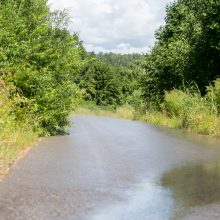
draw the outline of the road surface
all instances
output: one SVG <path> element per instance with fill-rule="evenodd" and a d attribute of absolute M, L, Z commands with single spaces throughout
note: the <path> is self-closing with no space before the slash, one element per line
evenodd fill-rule
<path fill-rule="evenodd" d="M 76 116 L 71 119 L 73 123 L 69 135 L 45 138 L 11 169 L 10 173 L 0 184 L 0 220 L 138 220 L 176 220 L 180 219 L 205 220 L 220 219 L 220 141 L 200 136 L 187 135 L 177 131 L 157 128 L 138 122 L 103 117 L 89 116 Z"/>

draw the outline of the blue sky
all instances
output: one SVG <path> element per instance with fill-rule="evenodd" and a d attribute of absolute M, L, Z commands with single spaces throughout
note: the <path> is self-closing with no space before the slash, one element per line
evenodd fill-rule
<path fill-rule="evenodd" d="M 67 8 L 72 19 L 70 27 L 71 30 L 79 33 L 80 39 L 83 40 L 85 46 L 88 51 L 103 52 L 107 52 L 111 51 L 117 53 L 132 53 L 134 52 L 143 53 L 147 52 L 154 43 L 155 40 L 154 35 L 155 30 L 164 23 L 165 11 L 165 6 L 172 0 L 49 0 L 49 3 L 52 10 L 58 9 L 61 10 Z"/>

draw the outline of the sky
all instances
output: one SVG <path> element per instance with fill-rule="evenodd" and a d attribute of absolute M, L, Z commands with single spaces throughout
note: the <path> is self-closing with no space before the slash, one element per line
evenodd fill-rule
<path fill-rule="evenodd" d="M 153 45 L 155 41 L 154 32 L 164 23 L 165 11 L 165 6 L 172 0 L 49 0 L 49 4 L 52 10 L 59 10 L 68 9 L 69 14 L 71 17 L 70 29 L 75 32 L 78 32 L 80 38 L 84 43 L 85 48 L 89 51 L 100 52 L 110 52 L 126 54 L 127 53 L 147 53 Z"/>

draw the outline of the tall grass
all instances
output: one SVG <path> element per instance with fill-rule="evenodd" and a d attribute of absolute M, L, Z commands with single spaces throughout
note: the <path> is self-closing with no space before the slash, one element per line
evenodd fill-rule
<path fill-rule="evenodd" d="M 112 106 L 98 106 L 96 105 L 92 102 L 83 102 L 75 109 L 74 113 L 76 114 L 93 115 L 97 115 L 113 117 L 119 118 L 130 119 L 134 119 L 135 111 L 135 109 L 130 105 L 128 105 L 128 104 L 116 107 Z"/>
<path fill-rule="evenodd" d="M 10 165 L 18 156 L 20 152 L 25 149 L 28 145 L 29 144 L 35 140 L 37 136 L 33 131 L 31 127 L 28 123 L 23 122 L 17 122 L 11 113 L 12 112 L 13 104 L 7 97 L 7 89 L 3 87 L 5 86 L 2 84 L 0 84 L 0 175 L 5 174 L 7 171 Z"/>
<path fill-rule="evenodd" d="M 148 112 L 145 117 L 145 120 L 150 123 L 162 125 L 174 128 L 183 128 L 193 132 L 203 134 L 215 136 L 220 137 L 220 117 L 219 113 L 220 107 L 220 80 L 216 80 L 214 83 L 214 86 L 207 87 L 207 95 L 203 96 L 197 91 L 187 90 L 183 91 L 175 89 L 170 92 L 166 92 L 164 101 L 161 105 L 161 111 L 157 112 Z"/>
<path fill-rule="evenodd" d="M 20 125 L 11 123 L 7 128 L 1 129 L 0 134 L 0 175 L 5 174 L 7 171 L 11 163 L 18 157 L 21 152 L 25 149 L 35 140 L 36 140 L 37 136 L 29 127 L 21 124 Z"/>
<path fill-rule="evenodd" d="M 86 103 L 77 109 L 77 113 L 101 115 L 122 118 L 138 120 L 144 121 L 151 124 L 160 125 L 172 128 L 185 129 L 192 132 L 202 134 L 220 137 L 220 79 L 217 79 L 213 84 L 207 87 L 207 93 L 205 96 L 201 96 L 200 92 L 196 89 L 185 89 L 184 91 L 176 89 L 165 93 L 164 101 L 161 105 L 159 111 L 151 110 L 153 109 L 144 110 L 144 107 L 140 105 L 135 107 L 135 108 L 130 105 L 126 105 L 120 106 L 114 109 L 106 107 L 98 107 L 91 103 Z"/>

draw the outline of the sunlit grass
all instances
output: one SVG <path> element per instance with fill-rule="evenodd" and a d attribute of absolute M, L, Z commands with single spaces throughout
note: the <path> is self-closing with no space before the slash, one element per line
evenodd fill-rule
<path fill-rule="evenodd" d="M 173 117 L 171 118 L 166 115 L 165 116 L 162 112 L 158 112 L 154 111 L 155 112 L 147 112 L 144 117 L 144 121 L 148 123 L 156 125 L 160 125 L 171 128 L 180 128 L 181 126 L 181 120 L 179 118 L 175 117 Z"/>
<path fill-rule="evenodd" d="M 156 111 L 148 110 L 145 112 L 135 110 L 133 106 L 127 105 L 120 106 L 114 109 L 106 107 L 99 107 L 91 103 L 88 104 L 84 103 L 84 105 L 78 108 L 74 113 L 81 114 L 87 114 L 107 116 L 111 117 L 129 119 L 141 121 L 159 126 L 163 126 L 171 128 L 182 129 L 195 133 L 213 136 L 220 137 L 220 118 L 219 113 L 215 110 L 220 108 L 218 105 L 210 101 L 209 97 L 203 97 L 197 92 L 193 92 L 177 90 L 173 90 L 165 95 L 165 99 L 161 106 L 161 110 Z"/>
<path fill-rule="evenodd" d="M 145 116 L 145 121 L 156 125 L 160 125 L 172 128 L 179 128 L 187 130 L 191 132 L 218 137 L 220 137 L 220 117 L 218 111 L 215 110 L 219 108 L 217 103 L 215 103 L 209 99 L 210 94 L 208 92 L 207 96 L 203 97 L 197 92 L 193 92 L 177 90 L 170 91 L 165 94 L 165 99 L 161 106 L 161 111 L 156 111 L 150 112 L 152 111 L 147 112 Z"/>
<path fill-rule="evenodd" d="M 115 115 L 120 118 L 129 119 L 134 119 L 135 114 L 135 110 L 132 106 L 128 105 L 125 105 L 121 106 L 117 108 L 116 107 Z"/>
<path fill-rule="evenodd" d="M 13 161 L 17 158 L 18 158 L 20 153 L 24 150 L 29 147 L 31 143 L 37 139 L 37 136 L 31 129 L 24 125 L 19 125 L 9 124 L 7 125 L 11 127 L 3 128 L 5 129 L 0 131 L 0 175 L 7 173 L 8 170 Z"/>
<path fill-rule="evenodd" d="M 12 102 L 7 98 L 7 91 L 3 89 L 1 90 L 0 91 L 0 175 L 6 174 L 10 166 L 17 157 L 19 157 L 20 153 L 30 145 L 33 141 L 37 139 L 37 135 L 29 124 L 24 122 L 17 122 L 13 116 L 13 114 L 11 114 L 13 106 Z"/>
<path fill-rule="evenodd" d="M 134 119 L 134 117 L 135 111 L 133 107 L 129 105 L 125 105 L 114 108 L 110 107 L 101 106 L 97 106 L 94 104 L 89 102 L 87 103 L 85 102 L 74 111 L 75 114 L 94 115 L 105 116 L 119 118 L 130 119 Z"/>

